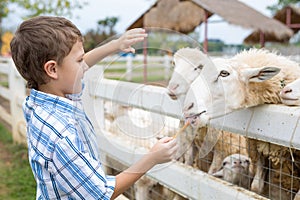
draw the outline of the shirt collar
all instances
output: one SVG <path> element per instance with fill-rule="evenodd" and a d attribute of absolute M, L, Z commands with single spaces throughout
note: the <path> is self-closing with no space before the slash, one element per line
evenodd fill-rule
<path fill-rule="evenodd" d="M 83 110 L 81 98 L 81 93 L 79 94 L 72 94 L 66 95 L 66 98 L 47 93 L 46 93 L 33 89 L 32 88 L 30 94 L 29 99 L 35 104 L 48 106 L 46 107 L 55 107 L 62 110 L 66 111 L 77 112 L 82 112 Z"/>

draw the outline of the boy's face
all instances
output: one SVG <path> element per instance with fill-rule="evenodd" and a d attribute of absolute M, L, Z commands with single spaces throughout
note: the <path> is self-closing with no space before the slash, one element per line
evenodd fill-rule
<path fill-rule="evenodd" d="M 82 42 L 77 41 L 73 46 L 70 52 L 63 60 L 62 64 L 59 66 L 58 71 L 58 86 L 60 90 L 61 95 L 65 97 L 66 94 L 71 94 L 80 93 L 82 89 L 82 85 L 81 81 L 83 77 L 84 71 L 88 68 L 86 64 L 83 59 L 84 53 Z"/>

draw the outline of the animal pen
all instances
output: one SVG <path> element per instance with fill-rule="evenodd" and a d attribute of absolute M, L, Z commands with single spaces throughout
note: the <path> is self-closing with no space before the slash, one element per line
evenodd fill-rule
<path fill-rule="evenodd" d="M 140 84 L 111 80 L 103 78 L 103 72 L 101 67 L 95 66 L 85 75 L 85 91 L 83 95 L 84 107 L 94 126 L 99 138 L 99 146 L 102 154 L 103 164 L 110 172 L 117 172 L 132 164 L 145 153 L 152 140 L 161 135 L 174 135 L 180 128 L 180 122 L 182 118 L 181 103 L 171 100 L 163 87 Z M 296 149 L 300 149 L 300 128 L 299 124 L 300 114 L 300 108 L 280 105 L 263 105 L 239 111 L 213 120 L 210 125 L 217 129 L 225 130 L 248 137 L 269 142 L 283 146 L 290 147 L 291 153 Z M 260 195 L 212 176 L 192 166 L 188 166 L 178 161 L 156 166 L 145 175 L 154 181 L 187 199 L 266 199 L 267 195 Z M 11 59 L 1 58 L 0 67 L 0 75 L 7 75 L 8 87 L 0 86 L 0 95 L 10 103 L 10 110 L 0 107 L 2 118 L 12 125 L 14 139 L 18 142 L 25 142 L 26 134 L 21 107 L 22 101 L 25 97 L 25 83 L 16 71 Z M 290 182 L 290 192 L 296 193 L 300 188 L 293 188 L 299 180 L 299 176 L 291 178 L 294 182 Z M 152 196 L 157 188 L 152 187 L 153 192 L 144 193 L 144 199 L 151 199 L 148 195 Z M 293 166 L 299 166 L 299 159 L 289 160 Z M 134 199 L 135 191 L 126 194 L 129 199 Z M 152 199 L 170 199 L 170 196 L 162 197 L 157 197 Z M 267 182 L 268 178 L 265 183 L 267 187 L 273 184 Z M 282 178 L 288 174 L 279 174 Z M 292 176 L 298 173 L 292 172 Z M 164 191 L 158 194 L 163 195 Z M 280 187 L 280 183 L 276 186 Z"/>

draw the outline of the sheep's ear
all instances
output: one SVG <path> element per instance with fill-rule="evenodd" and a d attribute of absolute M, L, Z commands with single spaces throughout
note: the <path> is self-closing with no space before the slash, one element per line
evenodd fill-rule
<path fill-rule="evenodd" d="M 249 68 L 243 69 L 242 68 L 241 73 L 244 79 L 249 82 L 262 82 L 270 79 L 276 75 L 280 72 L 280 68 L 274 67 L 262 67 L 260 68 Z"/>
<path fill-rule="evenodd" d="M 223 178 L 223 168 L 220 169 L 220 170 L 212 174 L 214 177 Z"/>

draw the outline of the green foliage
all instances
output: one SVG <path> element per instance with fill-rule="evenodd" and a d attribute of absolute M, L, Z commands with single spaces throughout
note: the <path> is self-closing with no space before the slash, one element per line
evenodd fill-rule
<path fill-rule="evenodd" d="M 0 123 L 0 143 L 2 144 L 1 149 L 2 156 L 0 156 L 3 159 L 3 155 L 5 155 L 5 159 L 0 161 L 0 188 L 5 191 L 0 192 L 0 199 L 15 200 L 20 200 L 18 199 L 26 200 L 30 200 L 35 199 L 36 191 L 36 185 L 28 160 L 27 152 L 28 152 L 27 148 L 23 145 L 19 145 L 13 144 L 12 136 L 10 132 L 4 128 L 5 127 Z"/>
<path fill-rule="evenodd" d="M 162 55 L 166 53 L 173 53 L 179 49 L 185 47 L 189 46 L 190 47 L 200 47 L 200 45 L 197 40 L 187 35 L 170 31 L 165 30 L 160 30 L 156 31 L 155 29 L 151 30 L 148 30 L 147 44 L 148 42 L 147 49 L 148 55 Z M 143 47 L 143 43 L 138 43 L 136 47 L 137 53 L 142 53 Z"/>
<path fill-rule="evenodd" d="M 221 52 L 223 51 L 224 43 L 223 41 L 216 39 L 212 40 L 208 40 L 208 50 L 214 52 Z"/>
<path fill-rule="evenodd" d="M 271 6 L 268 6 L 267 9 L 269 9 L 272 13 L 273 15 L 279 10 L 288 5 L 293 4 L 298 4 L 298 5 L 300 4 L 300 0 L 278 0 L 278 3 Z"/>
<path fill-rule="evenodd" d="M 87 1 L 72 0 L 51 0 L 53 1 L 45 0 L 11 0 L 10 2 L 16 4 L 21 7 L 26 9 L 30 14 L 25 17 L 30 17 L 37 16 L 43 14 L 52 14 L 60 16 L 72 16 L 71 12 L 75 9 L 80 9 L 84 6 L 83 5 L 87 4 Z"/>
<path fill-rule="evenodd" d="M 118 17 L 105 17 L 107 18 L 98 21 L 98 27 L 97 31 L 101 34 L 114 35 L 115 33 L 114 28 L 118 21 L 119 21 Z"/>
<path fill-rule="evenodd" d="M 7 17 L 7 16 L 9 12 L 8 5 L 9 1 L 7 0 L 0 0 L 0 22 L 1 24 L 1 19 L 5 17 Z"/>
<path fill-rule="evenodd" d="M 112 35 L 113 37 L 116 33 L 116 30 L 115 32 L 114 28 L 117 23 L 119 19 L 116 17 L 105 17 L 107 18 L 98 21 L 97 23 L 97 27 L 96 31 L 92 29 L 87 32 L 84 37 L 85 37 L 84 48 L 86 52 L 96 47 L 100 44 L 104 42 L 105 41 L 106 43 L 108 39 L 112 39 Z"/>

